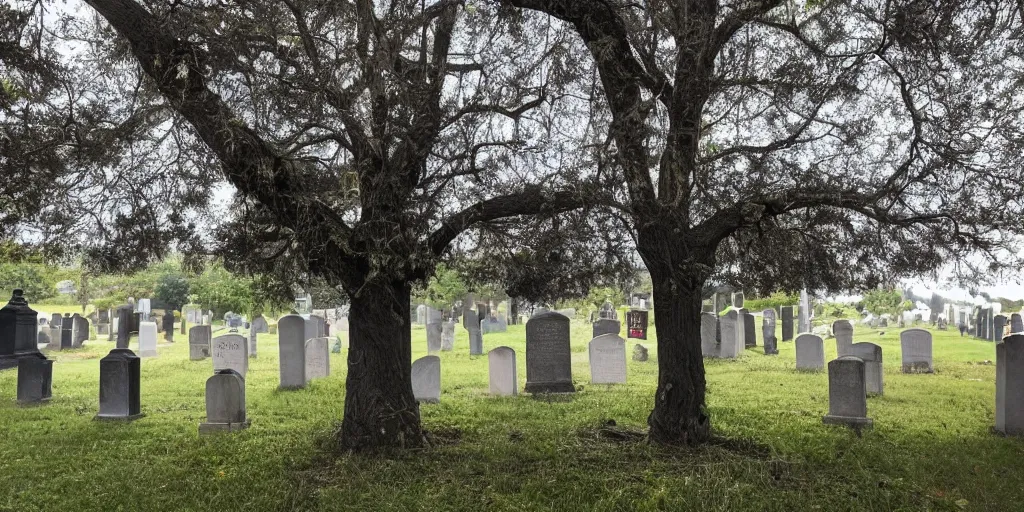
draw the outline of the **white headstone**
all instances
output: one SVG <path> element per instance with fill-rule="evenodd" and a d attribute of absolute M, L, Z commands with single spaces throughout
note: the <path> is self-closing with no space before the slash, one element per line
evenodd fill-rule
<path fill-rule="evenodd" d="M 912 328 L 901 331 L 900 335 L 902 358 L 902 371 L 905 373 L 929 373 L 933 372 L 932 348 L 932 337 L 931 333 L 923 329 L 917 328 Z"/>
<path fill-rule="evenodd" d="M 279 361 L 280 387 L 286 389 L 304 387 L 306 382 L 305 371 L 305 336 L 306 322 L 300 315 L 287 315 L 279 319 L 278 324 L 280 363 Z"/>
<path fill-rule="evenodd" d="M 155 322 L 149 322 L 145 321 L 140 323 L 139 330 L 139 357 L 157 357 L 157 327 Z"/>
<path fill-rule="evenodd" d="M 592 384 L 613 384 L 626 382 L 627 370 L 625 342 L 622 338 L 615 334 L 605 334 L 594 338 L 589 342 L 588 350 Z"/>
<path fill-rule="evenodd" d="M 515 351 L 508 347 L 502 346 L 491 350 L 488 354 L 489 380 L 490 384 L 489 389 L 491 395 L 502 396 L 514 396 L 518 394 L 518 384 L 516 358 Z"/>
<path fill-rule="evenodd" d="M 238 373 L 242 378 L 246 377 L 248 365 L 248 343 L 245 337 L 238 334 L 226 334 L 215 338 L 211 341 L 211 354 L 213 362 L 213 368 L 215 373 L 221 370 L 231 369 Z"/>
<path fill-rule="evenodd" d="M 822 338 L 817 335 L 809 333 L 802 333 L 797 336 L 795 341 L 796 357 L 796 369 L 801 370 L 820 371 L 824 369 L 825 365 L 824 344 Z"/>
<path fill-rule="evenodd" d="M 319 337 L 305 341 L 305 352 L 306 364 L 305 362 L 306 383 L 315 378 L 329 377 L 330 373 L 330 361 L 329 354 L 330 350 L 329 346 L 331 339 L 326 337 Z"/>
<path fill-rule="evenodd" d="M 440 384 L 441 377 L 440 372 L 440 358 L 437 356 L 429 355 L 413 361 L 411 373 L 413 390 L 415 399 L 420 402 L 433 403 L 439 402 L 440 394 L 441 393 Z"/>

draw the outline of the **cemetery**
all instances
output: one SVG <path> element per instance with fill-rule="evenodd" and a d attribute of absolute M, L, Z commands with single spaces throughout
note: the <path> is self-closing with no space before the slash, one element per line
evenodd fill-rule
<path fill-rule="evenodd" d="M 767 1 L 496 0 L 209 2 L 201 0 L 4 0 L 0 10 L 0 512 L 87 510 L 329 511 L 1024 510 L 1024 108 L 1024 1 Z"/>

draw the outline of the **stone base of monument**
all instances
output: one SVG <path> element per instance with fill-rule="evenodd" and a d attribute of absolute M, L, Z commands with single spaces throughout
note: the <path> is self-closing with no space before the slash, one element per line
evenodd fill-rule
<path fill-rule="evenodd" d="M 224 432 L 230 432 L 239 431 L 248 428 L 250 425 L 250 420 L 247 420 L 241 423 L 201 423 L 198 429 L 199 435 L 209 435 Z"/>
<path fill-rule="evenodd" d="M 145 413 L 140 413 L 133 415 L 104 415 L 98 414 L 92 419 L 95 421 L 124 422 L 129 422 L 145 417 Z"/>
<path fill-rule="evenodd" d="M 576 391 L 574 385 L 570 382 L 528 382 L 523 390 L 527 393 L 537 394 L 548 393 L 573 393 Z"/>
<path fill-rule="evenodd" d="M 871 429 L 873 425 L 873 420 L 870 418 L 828 415 L 824 415 L 822 419 L 823 423 L 827 425 L 837 425 L 846 426 L 857 430 L 866 429 Z"/>

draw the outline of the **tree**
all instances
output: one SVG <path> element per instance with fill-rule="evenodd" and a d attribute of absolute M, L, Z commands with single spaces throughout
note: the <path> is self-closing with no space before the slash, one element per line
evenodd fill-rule
<path fill-rule="evenodd" d="M 61 62 L 76 96 L 95 101 L 99 128 L 85 131 L 109 150 L 106 160 L 83 166 L 49 165 L 61 179 L 88 186 L 61 189 L 61 210 L 83 212 L 61 217 L 62 229 L 74 224 L 89 258 L 105 268 L 139 268 L 174 249 L 194 259 L 213 251 L 229 271 L 274 278 L 276 293 L 315 277 L 342 288 L 351 300 L 349 367 L 340 445 L 355 449 L 421 445 L 424 441 L 412 389 L 409 308 L 411 284 L 426 279 L 460 233 L 500 219 L 546 218 L 599 201 L 604 195 L 602 183 L 580 178 L 591 163 L 575 154 L 561 156 L 563 134 L 583 129 L 561 111 L 563 103 L 580 102 L 569 92 L 578 71 L 563 50 L 564 33 L 548 30 L 542 16 L 502 16 L 486 5 L 463 13 L 461 1 L 403 2 L 284 0 L 277 2 L 210 3 L 199 1 L 85 0 L 93 11 L 76 15 L 72 5 L 62 19 L 43 14 L 39 2 L 18 1 L 17 6 L 34 14 L 43 47 L 55 53 L 66 40 L 85 41 Z M 223 179 L 236 193 L 227 213 L 209 207 L 215 184 Z M 55 93 L 33 104 L 49 103 L 74 112 L 80 107 Z M 21 224 L 54 225 L 53 219 L 25 216 Z M 196 227 L 196 213 L 218 228 L 209 233 Z"/>
<path fill-rule="evenodd" d="M 161 275 L 157 282 L 154 294 L 155 298 L 164 303 L 168 308 L 180 311 L 183 305 L 187 303 L 190 291 L 190 287 L 188 279 L 183 274 L 169 273 Z"/>
<path fill-rule="evenodd" d="M 867 291 L 864 296 L 863 303 L 865 308 L 872 313 L 876 315 L 887 314 L 897 316 L 903 312 L 906 302 L 899 290 L 889 288 L 884 288 Z"/>
<path fill-rule="evenodd" d="M 504 4 L 548 14 L 579 36 L 575 51 L 588 53 L 600 82 L 591 120 L 606 128 L 608 153 L 624 189 L 620 209 L 636 236 L 637 250 L 652 275 L 660 374 L 648 434 L 654 442 L 696 444 L 710 439 L 711 425 L 704 408 L 706 387 L 700 347 L 701 290 L 711 278 L 761 291 L 865 289 L 953 262 L 960 276 L 980 270 L 969 254 L 995 269 L 1020 267 L 1013 241 L 1024 229 L 1019 221 L 1024 175 L 1020 161 L 1021 105 L 1011 99 L 1020 93 L 1016 57 L 1020 44 L 1009 32 L 1018 10 L 1012 2 L 808 2 L 805 9 L 779 0 L 647 2 L 564 0 L 505 0 Z"/>

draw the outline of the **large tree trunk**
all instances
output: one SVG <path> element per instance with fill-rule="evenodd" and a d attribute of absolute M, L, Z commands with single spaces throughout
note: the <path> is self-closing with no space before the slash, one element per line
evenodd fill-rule
<path fill-rule="evenodd" d="M 349 336 L 350 344 L 344 415 L 340 442 L 344 448 L 360 451 L 372 451 L 391 448 L 406 448 L 422 446 L 425 441 L 420 425 L 419 407 L 414 398 L 411 379 L 410 287 L 409 283 L 400 282 L 383 285 L 369 283 L 361 289 L 358 295 L 351 298 Z"/>
<path fill-rule="evenodd" d="M 659 376 L 654 408 L 648 419 L 650 440 L 662 444 L 693 445 L 705 442 L 710 438 L 710 423 L 704 409 L 706 385 L 700 338 L 701 291 L 709 265 L 698 263 L 693 250 L 685 250 L 687 245 L 665 239 L 670 229 L 638 239 L 638 249 L 647 264 L 653 283 L 653 299 L 657 337 Z"/>

